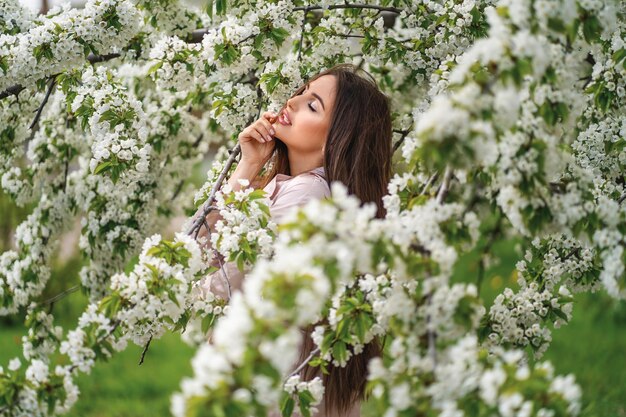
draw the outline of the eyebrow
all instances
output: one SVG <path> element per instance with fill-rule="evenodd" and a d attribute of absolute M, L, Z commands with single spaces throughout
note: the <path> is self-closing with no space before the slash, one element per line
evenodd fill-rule
<path fill-rule="evenodd" d="M 317 94 L 315 93 L 311 93 L 313 96 L 319 100 L 324 110 L 325 110 L 325 106 L 323 101 L 321 97 Z M 308 90 L 309 86 L 308 82 L 305 87 L 305 91 Z"/>

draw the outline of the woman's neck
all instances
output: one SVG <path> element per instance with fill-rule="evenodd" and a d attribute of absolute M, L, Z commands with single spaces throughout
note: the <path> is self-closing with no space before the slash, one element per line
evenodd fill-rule
<path fill-rule="evenodd" d="M 288 150 L 289 167 L 291 176 L 295 176 L 312 170 L 323 165 L 323 157 L 320 152 L 318 155 L 304 154 L 306 155 L 298 154 Z"/>

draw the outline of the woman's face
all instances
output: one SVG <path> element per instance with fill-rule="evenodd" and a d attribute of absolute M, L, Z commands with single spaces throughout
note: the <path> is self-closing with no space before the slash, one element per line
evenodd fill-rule
<path fill-rule="evenodd" d="M 324 160 L 322 150 L 327 138 L 335 99 L 336 79 L 335 75 L 324 75 L 312 81 L 301 94 L 290 98 L 274 124 L 275 136 L 283 142 L 287 147 L 290 157 L 296 156 L 320 158 L 320 162 Z"/>

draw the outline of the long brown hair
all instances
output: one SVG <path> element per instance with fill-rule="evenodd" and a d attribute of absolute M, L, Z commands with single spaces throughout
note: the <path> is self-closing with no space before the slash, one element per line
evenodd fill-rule
<path fill-rule="evenodd" d="M 324 75 L 334 75 L 336 79 L 336 97 L 324 153 L 324 168 L 327 183 L 339 181 L 347 187 L 349 193 L 358 197 L 362 203 L 373 202 L 377 207 L 377 217 L 384 217 L 385 213 L 382 198 L 386 193 L 391 173 L 392 143 L 392 130 L 389 99 L 378 89 L 376 82 L 370 74 L 350 64 L 340 64 L 315 75 L 295 92 L 292 97 L 302 94 L 307 84 Z M 325 388 L 324 402 L 326 414 L 330 414 L 334 411 L 343 414 L 347 413 L 356 401 L 364 398 L 368 364 L 370 359 L 380 355 L 381 349 L 378 340 L 376 339 L 366 345 L 360 354 L 352 356 L 345 367 L 336 367 L 329 365 L 327 374 L 321 375 Z M 266 184 L 279 173 L 290 175 L 287 146 L 281 141 L 276 139 L 271 168 L 260 182 Z M 310 325 L 305 330 L 305 336 L 300 351 L 299 364 L 306 360 L 315 347 L 310 335 L 315 325 Z M 320 375 L 320 369 L 306 365 L 301 372 L 302 380 L 310 380 Z M 362 72 L 364 77 L 357 73 Z"/>

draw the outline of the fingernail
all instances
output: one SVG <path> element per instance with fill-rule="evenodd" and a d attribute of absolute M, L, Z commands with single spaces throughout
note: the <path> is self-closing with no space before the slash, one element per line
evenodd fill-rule
<path fill-rule="evenodd" d="M 266 136 L 267 141 L 270 141 L 271 139 L 271 137 L 270 136 Z"/>
<path fill-rule="evenodd" d="M 271 127 L 270 132 L 273 136 L 275 133 L 274 129 L 272 128 Z"/>

